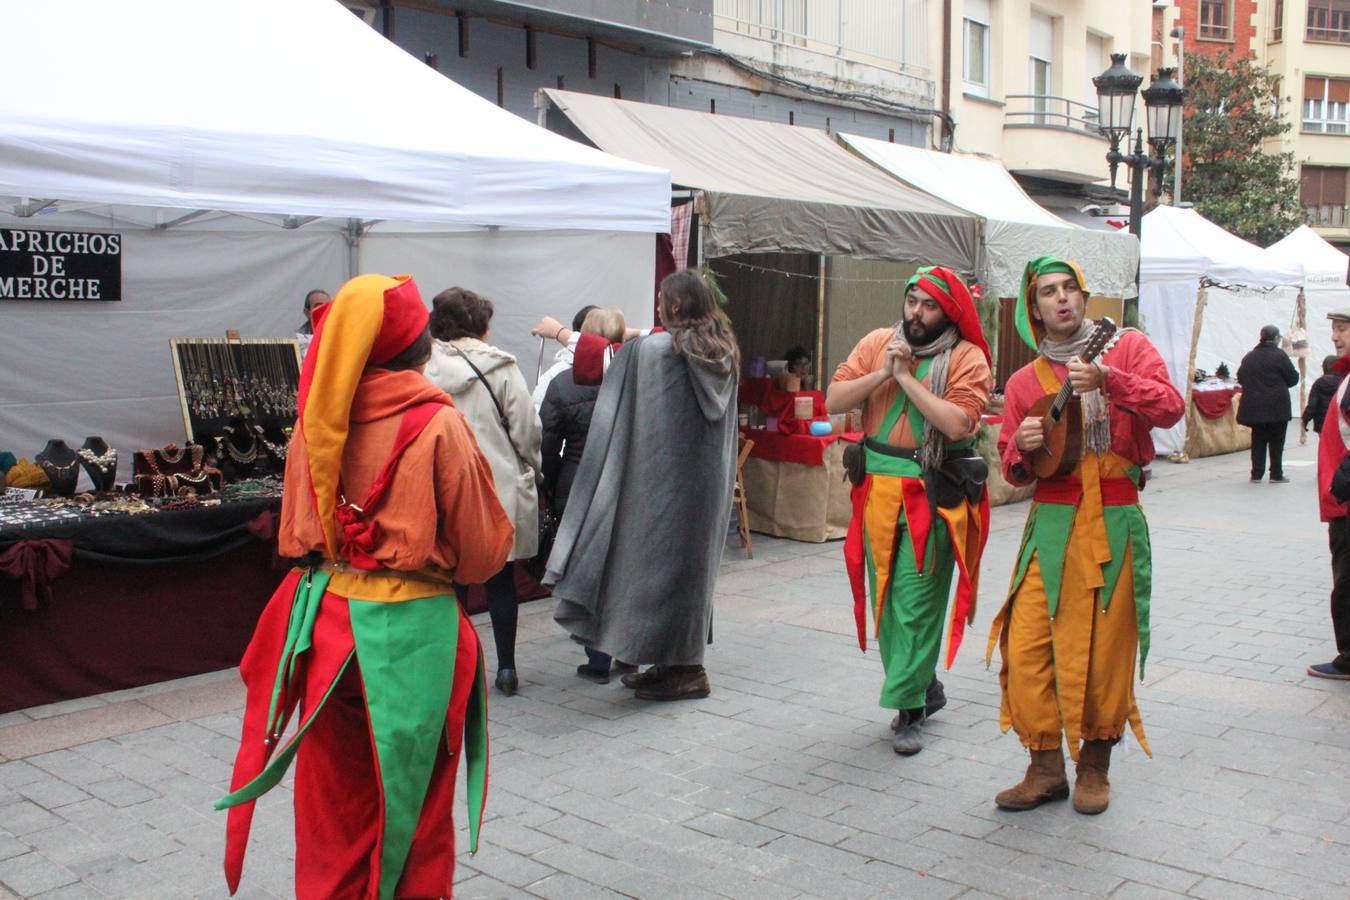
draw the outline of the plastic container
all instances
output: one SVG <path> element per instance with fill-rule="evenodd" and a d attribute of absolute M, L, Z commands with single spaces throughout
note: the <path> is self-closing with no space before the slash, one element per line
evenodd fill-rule
<path fill-rule="evenodd" d="M 799 420 L 808 420 L 813 417 L 814 403 L 813 398 L 809 396 L 798 396 L 794 398 L 793 409 L 794 417 Z"/>
<path fill-rule="evenodd" d="M 810 434 L 819 437 L 827 436 L 832 433 L 830 420 L 813 420 L 810 425 Z"/>
<path fill-rule="evenodd" d="M 848 413 L 836 413 L 828 415 L 832 434 L 841 434 L 845 432 L 847 423 Z"/>

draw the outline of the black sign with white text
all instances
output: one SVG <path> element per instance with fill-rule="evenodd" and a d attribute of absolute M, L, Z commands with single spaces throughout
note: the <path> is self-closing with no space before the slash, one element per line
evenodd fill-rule
<path fill-rule="evenodd" d="M 0 227 L 0 300 L 117 301 L 121 299 L 121 234 L 95 233 L 44 231 Z"/>

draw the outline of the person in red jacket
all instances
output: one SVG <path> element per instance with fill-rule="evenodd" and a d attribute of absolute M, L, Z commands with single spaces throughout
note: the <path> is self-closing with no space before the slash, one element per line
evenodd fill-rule
<path fill-rule="evenodd" d="M 1347 503 L 1350 499 L 1350 409 L 1350 396 L 1346 396 L 1350 379 L 1343 378 L 1328 408 L 1321 428 L 1318 455 L 1319 508 L 1321 520 L 1327 523 L 1332 566 L 1333 583 L 1330 601 L 1331 615 L 1338 654 L 1331 662 L 1311 665 L 1307 671 L 1310 676 L 1338 680 L 1350 680 L 1350 526 L 1347 521 Z M 1332 340 L 1338 359 L 1331 369 L 1343 375 L 1350 370 L 1350 306 L 1328 313 L 1331 322 Z"/>

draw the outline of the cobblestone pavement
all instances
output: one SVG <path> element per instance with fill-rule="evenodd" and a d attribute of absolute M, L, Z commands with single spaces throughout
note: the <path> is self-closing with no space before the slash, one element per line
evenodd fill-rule
<path fill-rule="evenodd" d="M 1007 580 L 1026 505 L 996 509 L 980 614 L 946 680 L 950 704 L 928 724 L 925 751 L 905 760 L 890 750 L 887 712 L 878 708 L 879 661 L 856 650 L 840 547 L 755 538 L 753 561 L 731 543 L 718 585 L 717 640 L 707 656 L 714 694 L 704 701 L 645 704 L 617 684 L 593 685 L 572 674 L 582 654 L 553 624 L 547 601 L 523 608 L 520 639 L 521 695 L 492 702 L 492 786 L 481 852 L 458 860 L 458 897 L 825 898 L 1146 897 L 1350 898 L 1350 684 L 1307 679 L 1303 669 L 1333 653 L 1326 606 L 1330 575 L 1324 527 L 1316 521 L 1312 446 L 1289 450 L 1291 485 L 1248 484 L 1245 453 L 1178 466 L 1160 462 L 1145 497 L 1155 548 L 1153 648 L 1138 698 L 1156 757 L 1148 761 L 1137 747 L 1115 754 L 1111 809 L 1097 818 L 1079 816 L 1064 802 L 1017 815 L 995 810 L 992 795 L 1018 778 L 1027 759 L 1014 736 L 999 734 L 997 674 L 983 666 L 984 637 Z M 209 806 L 224 791 L 236 742 L 243 694 L 232 671 L 0 716 L 0 897 L 121 898 L 222 897 L 223 816 Z M 240 897 L 290 896 L 293 846 L 289 788 L 285 784 L 260 802 Z"/>

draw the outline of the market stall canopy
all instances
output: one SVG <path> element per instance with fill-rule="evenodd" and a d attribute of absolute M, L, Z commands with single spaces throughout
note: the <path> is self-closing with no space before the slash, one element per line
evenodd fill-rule
<path fill-rule="evenodd" d="M 1268 248 L 1270 252 L 1292 263 L 1302 264 L 1305 272 L 1305 287 L 1310 289 L 1350 290 L 1350 257 L 1317 234 L 1313 229 L 1306 225 L 1301 225 L 1294 231 Z"/>
<path fill-rule="evenodd" d="M 1256 343 L 1261 326 L 1272 323 L 1287 335 L 1296 320 L 1296 296 L 1305 279 L 1303 265 L 1240 239 L 1192 210 L 1160 205 L 1143 218 L 1140 305 L 1141 324 L 1162 356 L 1171 379 L 1183 397 L 1189 397 L 1193 369 L 1215 370 L 1221 362 L 1235 372 L 1242 356 Z M 1153 429 L 1154 446 L 1160 454 L 1181 451 L 1186 445 L 1187 424 L 1184 419 L 1169 429 Z"/>
<path fill-rule="evenodd" d="M 541 93 L 590 143 L 617 156 L 670 170 L 675 186 L 700 190 L 703 195 L 704 253 L 713 257 L 752 252 L 802 252 L 949 265 L 967 272 L 979 272 L 981 224 L 977 217 L 940 199 L 900 183 L 841 147 L 828 133 L 818 130 L 548 89 Z"/>
<path fill-rule="evenodd" d="M 1330 323 L 1327 318 L 1328 313 L 1350 306 L 1350 256 L 1329 243 L 1306 225 L 1301 225 L 1287 236 L 1269 247 L 1269 251 L 1288 260 L 1301 263 L 1305 270 L 1305 308 L 1306 336 L 1309 342 L 1309 378 L 1315 377 L 1320 368 L 1320 361 L 1336 352 L 1331 342 Z"/>
<path fill-rule="evenodd" d="M 1304 265 L 1250 243 L 1226 231 L 1192 209 L 1159 206 L 1143 218 L 1141 276 L 1142 283 L 1208 279 L 1227 285 L 1259 288 L 1302 285 L 1304 281 Z"/>
<path fill-rule="evenodd" d="M 1128 233 L 1084 229 L 1069 223 L 1044 209 L 1029 197 L 1001 164 L 973 157 L 944 153 L 843 133 L 839 138 L 857 153 L 905 183 L 986 219 L 986 287 L 1001 297 L 1017 296 L 1022 272 L 1028 259 L 1047 254 L 1081 262 L 1093 293 L 1113 297 L 1134 296 L 1139 253 L 1137 240 Z"/>
<path fill-rule="evenodd" d="M 97 0 L 0 3 L 0 78 L 9 87 L 0 94 L 0 197 L 11 196 L 23 216 L 57 201 L 258 214 L 379 219 L 509 228 L 663 232 L 669 229 L 669 173 L 614 157 L 548 132 L 476 96 L 404 52 L 332 0 L 272 0 L 265 4 L 141 0 L 133 7 Z"/>

